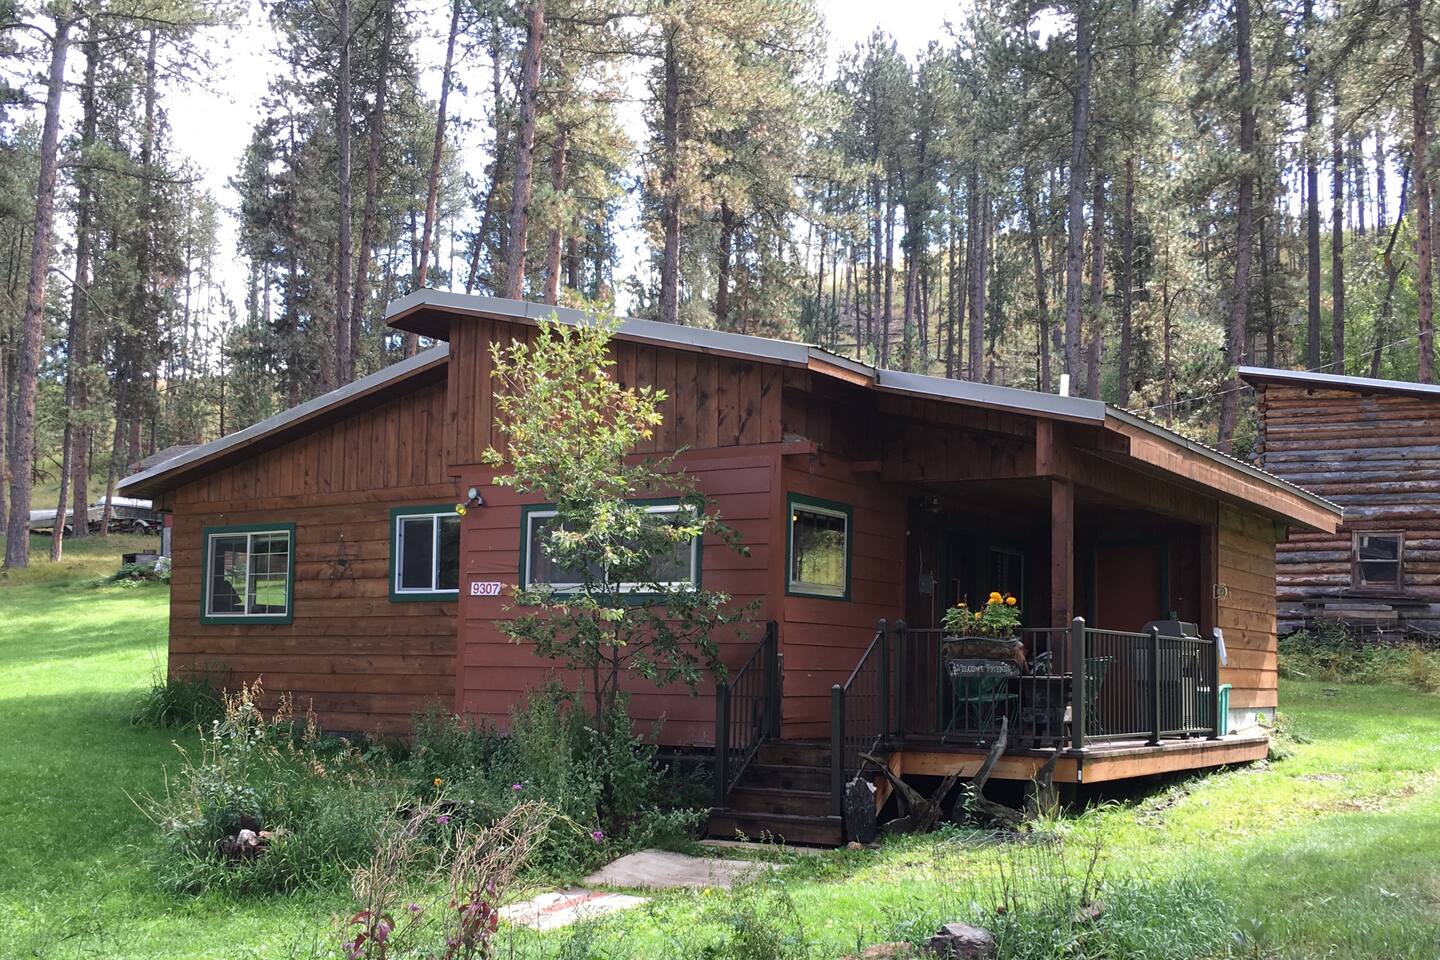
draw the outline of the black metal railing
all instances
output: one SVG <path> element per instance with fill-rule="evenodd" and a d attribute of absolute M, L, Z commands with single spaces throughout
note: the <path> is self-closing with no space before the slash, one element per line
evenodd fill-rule
<path fill-rule="evenodd" d="M 832 685 L 831 694 L 831 780 L 832 814 L 838 817 L 842 813 L 844 784 L 865 766 L 864 754 L 873 752 L 894 729 L 891 708 L 894 676 L 890 668 L 890 632 L 885 621 L 881 619 L 874 637 L 845 683 Z"/>
<path fill-rule="evenodd" d="M 723 808 L 731 791 L 766 739 L 779 738 L 781 716 L 781 660 L 776 622 L 768 621 L 760 642 L 741 667 L 716 685 L 716 736 L 714 782 L 716 808 Z"/>
<path fill-rule="evenodd" d="M 896 701 L 894 734 L 949 742 L 986 744 L 997 735 L 1002 718 L 1007 721 L 1011 745 L 1022 748 L 1083 748 L 1087 742 L 1143 739 L 1152 744 L 1171 737 L 1218 736 L 1218 648 L 1213 638 L 1161 636 L 1158 629 L 1137 633 L 1090 628 L 1078 617 L 1067 627 L 1022 630 L 1027 662 L 1024 671 L 1010 677 L 974 677 L 950 670 L 945 654 L 945 632 L 938 629 L 911 629 L 897 622 L 892 645 Z"/>

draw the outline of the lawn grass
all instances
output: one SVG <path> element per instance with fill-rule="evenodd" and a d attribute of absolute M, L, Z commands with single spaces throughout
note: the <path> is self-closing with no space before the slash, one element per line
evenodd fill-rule
<path fill-rule="evenodd" d="M 240 900 L 213 895 L 193 899 L 160 893 L 148 862 L 156 848 L 155 831 L 129 798 L 163 789 L 162 767 L 192 735 L 136 728 L 128 720 L 136 702 L 163 663 L 169 588 L 160 584 L 88 586 L 116 568 L 121 550 L 135 549 L 124 537 L 70 543 L 58 568 L 42 559 L 49 541 L 36 536 L 33 567 L 0 578 L 0 920 L 0 957 L 222 958 L 311 956 L 331 917 L 348 906 L 343 891 Z M 1306 738 L 1285 761 L 1170 782 L 1060 821 L 1072 859 L 1101 837 L 1108 877 L 1138 885 L 1198 884 L 1239 919 L 1247 956 L 1291 958 L 1437 958 L 1440 948 L 1440 698 L 1404 688 L 1284 682 L 1281 703 L 1295 730 Z M 828 956 L 943 919 L 982 914 L 994 891 L 996 870 L 1010 854 L 970 833 L 888 841 L 881 850 L 801 858 L 779 876 L 797 922 Z M 599 950 L 574 956 L 676 957 L 724 926 L 730 899 L 677 892 L 586 932 Z"/>

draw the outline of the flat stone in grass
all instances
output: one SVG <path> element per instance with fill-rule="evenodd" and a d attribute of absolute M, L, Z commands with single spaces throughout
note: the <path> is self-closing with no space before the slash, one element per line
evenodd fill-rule
<path fill-rule="evenodd" d="M 583 880 L 586 885 L 597 886 L 656 889 L 687 888 L 729 888 L 735 883 L 751 879 L 772 866 L 764 863 L 699 857 L 657 850 L 646 850 L 619 858 Z"/>
<path fill-rule="evenodd" d="M 563 927 L 580 920 L 589 919 L 640 905 L 647 901 L 643 897 L 577 888 L 572 888 L 543 894 L 523 902 L 504 907 L 500 911 L 501 917 L 508 922 L 543 931 Z"/>

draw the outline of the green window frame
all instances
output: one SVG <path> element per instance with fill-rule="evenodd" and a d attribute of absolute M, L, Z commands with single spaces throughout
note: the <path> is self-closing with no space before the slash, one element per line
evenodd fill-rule
<path fill-rule="evenodd" d="M 200 599 L 201 622 L 207 624 L 288 624 L 293 622 L 295 565 L 295 523 L 264 523 L 258 524 L 205 527 L 202 531 L 202 553 Z M 223 583 L 230 594 L 223 610 L 216 588 Z M 283 586 L 283 609 L 276 611 L 275 595 L 277 583 Z M 282 537 L 284 545 L 283 553 L 275 549 Z M 272 602 L 259 603 L 264 595 Z M 217 570 L 217 558 L 224 566 Z"/>
<path fill-rule="evenodd" d="M 396 602 L 457 600 L 459 593 L 460 566 L 459 553 L 459 517 L 453 504 L 398 507 L 390 511 L 388 590 L 390 601 Z M 442 534 L 447 520 L 455 521 L 455 586 L 444 586 L 445 574 L 442 568 L 444 549 Z M 425 555 L 428 559 L 428 569 L 406 570 L 406 538 L 418 535 L 426 539 L 429 548 Z M 418 585 L 412 574 L 423 578 L 423 585 Z M 422 531 L 428 525 L 428 531 Z"/>
<path fill-rule="evenodd" d="M 531 578 L 532 543 L 534 539 L 534 526 L 536 522 L 556 515 L 557 511 L 553 503 L 526 505 L 521 511 L 519 583 L 522 590 L 540 584 Z M 684 587 L 699 589 L 702 579 L 703 536 L 696 536 L 689 543 L 690 578 L 670 581 L 663 585 L 673 589 Z M 634 500 L 628 502 L 645 506 L 651 513 L 675 513 L 684 508 L 677 498 Z M 638 584 L 620 584 L 620 590 L 638 598 L 657 597 L 657 592 L 640 590 Z M 579 588 L 577 583 L 551 584 L 556 593 L 573 592 Z"/>
<path fill-rule="evenodd" d="M 787 498 L 788 513 L 786 555 L 786 595 L 846 601 L 850 600 L 853 562 L 853 508 L 848 504 L 792 493 Z M 823 581 L 805 578 L 802 571 L 797 571 L 797 527 L 803 522 L 802 517 L 831 524 L 837 520 L 842 521 L 841 576 Z M 801 534 L 802 547 L 807 535 Z"/>

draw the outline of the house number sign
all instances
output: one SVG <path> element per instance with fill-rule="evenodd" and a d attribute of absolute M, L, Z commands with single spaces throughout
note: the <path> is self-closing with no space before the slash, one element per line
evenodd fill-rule
<path fill-rule="evenodd" d="M 491 597 L 500 595 L 503 587 L 503 583 L 498 581 L 472 581 L 470 591 L 470 596 L 482 596 Z"/>

